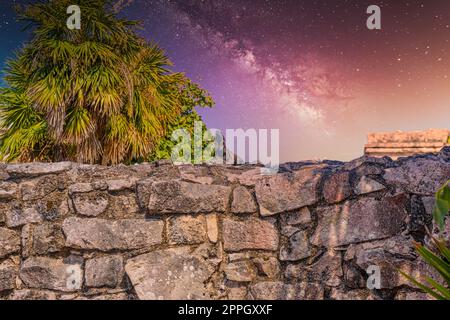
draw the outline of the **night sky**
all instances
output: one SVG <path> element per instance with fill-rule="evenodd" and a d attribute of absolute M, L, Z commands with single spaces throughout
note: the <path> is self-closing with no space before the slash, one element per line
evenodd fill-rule
<path fill-rule="evenodd" d="M 289 161 L 307 159 L 330 159 L 347 160 L 362 155 L 367 132 L 374 131 L 417 130 L 432 128 L 449 128 L 450 110 L 450 0 L 409 1 L 405 0 L 379 1 L 245 0 L 122 0 L 125 17 L 143 21 L 142 36 L 161 45 L 175 64 L 175 70 L 184 72 L 210 92 L 217 104 L 216 108 L 200 111 L 209 128 L 256 128 L 280 128 L 281 161 Z M 3 62 L 28 36 L 20 30 L 24 26 L 17 23 L 11 4 L 29 2 L 1 0 L 0 36 L 2 41 L 0 58 Z M 367 7 L 373 4 L 380 6 L 382 11 L 382 31 L 366 29 Z"/>

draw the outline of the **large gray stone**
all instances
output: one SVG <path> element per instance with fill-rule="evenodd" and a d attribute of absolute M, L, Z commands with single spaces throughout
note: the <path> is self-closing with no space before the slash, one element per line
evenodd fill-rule
<path fill-rule="evenodd" d="M 35 300 L 42 301 L 53 300 L 57 300 L 56 293 L 47 290 L 29 289 L 22 289 L 20 290 L 14 290 L 10 296 L 9 295 L 9 300 L 17 300 L 21 301 L 28 300 Z"/>
<path fill-rule="evenodd" d="M 328 251 L 322 255 L 319 260 L 312 264 L 307 266 L 302 264 L 298 265 L 291 264 L 286 267 L 285 277 L 288 279 L 297 279 L 303 281 L 312 281 L 333 287 L 340 285 L 343 272 L 341 265 L 341 258 L 339 254 L 333 251 Z"/>
<path fill-rule="evenodd" d="M 307 233 L 304 231 L 299 231 L 290 237 L 287 243 L 282 246 L 280 250 L 280 261 L 298 261 L 304 259 L 308 257 L 312 254 Z"/>
<path fill-rule="evenodd" d="M 210 277 L 214 271 L 203 259 L 191 254 L 189 248 L 178 248 L 156 251 L 130 259 L 126 264 L 125 269 L 127 273 L 140 300 L 183 300 L 208 299 L 209 295 L 205 283 Z"/>
<path fill-rule="evenodd" d="M 72 196 L 72 201 L 76 212 L 81 215 L 92 217 L 96 217 L 103 213 L 107 209 L 109 201 L 108 196 L 101 192 L 93 192 L 89 193 L 84 193 L 76 194 Z"/>
<path fill-rule="evenodd" d="M 265 250 L 274 251 L 278 249 L 279 238 L 278 233 L 273 222 L 259 219 L 253 217 L 242 221 L 233 220 L 226 217 L 223 221 L 223 231 L 224 249 L 227 251 L 256 250 Z"/>
<path fill-rule="evenodd" d="M 138 179 L 134 177 L 132 177 L 128 179 L 123 179 L 109 180 L 105 182 L 108 186 L 108 190 L 114 192 L 122 191 L 127 190 L 134 190 Z"/>
<path fill-rule="evenodd" d="M 5 214 L 6 214 L 7 211 L 11 209 L 11 207 L 12 207 L 10 203 L 4 203 L 0 202 L 0 224 L 3 224 L 5 222 L 6 218 Z"/>
<path fill-rule="evenodd" d="M 81 265 L 65 263 L 62 259 L 55 259 L 44 257 L 31 257 L 23 262 L 20 269 L 20 279 L 30 288 L 47 289 L 68 292 L 72 292 L 81 289 L 83 281 L 83 271 Z"/>
<path fill-rule="evenodd" d="M 217 185 L 205 185 L 180 181 L 159 181 L 150 184 L 149 198 L 148 207 L 149 213 L 154 214 L 181 213 L 200 213 L 225 212 L 230 196 L 231 188 Z"/>
<path fill-rule="evenodd" d="M 19 234 L 15 231 L 0 227 L 0 258 L 6 257 L 7 256 L 20 250 L 21 242 L 21 240 Z"/>
<path fill-rule="evenodd" d="M 8 200 L 15 199 L 17 195 L 17 192 L 18 188 L 16 183 L 4 182 L 0 182 L 0 200 Z"/>
<path fill-rule="evenodd" d="M 311 213 L 307 206 L 297 211 L 288 213 L 281 215 L 281 220 L 283 223 L 291 226 L 295 225 L 300 225 L 302 226 L 310 224 L 312 221 Z"/>
<path fill-rule="evenodd" d="M 239 282 L 249 282 L 253 281 L 256 277 L 256 269 L 254 265 L 249 261 L 238 261 L 236 262 L 230 263 L 226 265 L 224 270 L 226 276 L 228 280 Z"/>
<path fill-rule="evenodd" d="M 207 233 L 209 241 L 213 243 L 217 243 L 219 234 L 218 223 L 218 219 L 217 214 L 209 214 L 205 216 L 206 222 Z"/>
<path fill-rule="evenodd" d="M 256 267 L 259 275 L 266 277 L 270 279 L 274 279 L 278 277 L 280 273 L 281 268 L 280 263 L 277 258 L 273 257 L 257 257 L 252 260 Z"/>
<path fill-rule="evenodd" d="M 302 282 L 297 283 L 293 284 L 286 284 L 282 282 L 261 282 L 250 286 L 250 292 L 252 296 L 255 300 L 322 300 L 324 297 L 324 290 L 322 285 L 314 283 Z"/>
<path fill-rule="evenodd" d="M 316 167 L 307 167 L 295 172 L 291 172 L 279 174 L 261 179 L 256 183 L 255 187 L 256 195 L 260 208 L 261 215 L 268 216 L 275 215 L 283 212 L 296 210 L 306 206 L 315 204 L 318 200 L 318 188 L 322 174 Z"/>
<path fill-rule="evenodd" d="M 353 243 L 380 239 L 400 234 L 406 226 L 406 221 L 408 216 L 407 209 L 408 198 L 402 194 L 394 197 L 388 197 L 378 200 L 371 198 L 365 198 L 330 207 L 321 207 L 317 209 L 318 220 L 319 219 L 317 228 L 311 240 L 312 244 L 319 246 L 333 247 L 347 245 Z"/>
<path fill-rule="evenodd" d="M 53 223 L 44 223 L 34 226 L 30 226 L 30 233 L 28 241 L 30 241 L 31 247 L 31 252 L 38 255 L 42 255 L 61 251 L 64 247 L 65 241 L 63 233 L 60 225 Z M 22 239 L 24 240 L 24 233 L 26 228 L 24 226 Z"/>
<path fill-rule="evenodd" d="M 94 218 L 92 219 L 84 219 L 72 217 L 65 219 L 63 226 L 63 231 L 66 236 L 66 246 L 74 248 L 89 249 L 93 249 L 102 251 L 121 250 L 126 250 L 146 248 L 162 243 L 163 221 L 151 221 L 135 219 L 113 220 L 106 220 Z"/>
<path fill-rule="evenodd" d="M 417 291 L 413 291 L 410 289 L 401 289 L 396 293 L 395 300 L 417 301 L 421 301 L 434 300 L 436 299 L 424 292 Z"/>
<path fill-rule="evenodd" d="M 370 243 L 364 243 L 356 245 L 352 249 L 353 260 L 356 265 L 363 270 L 367 270 L 371 266 L 375 266 L 379 268 L 381 277 L 381 289 L 392 289 L 404 286 L 415 287 L 412 283 L 399 272 L 400 271 L 410 275 L 416 279 L 422 279 L 423 276 L 428 276 L 440 283 L 443 281 L 438 272 L 420 258 L 415 259 L 416 255 L 414 251 L 412 239 L 398 236 L 390 239 L 377 241 Z"/>
<path fill-rule="evenodd" d="M 24 176 L 29 177 L 52 174 L 56 174 L 64 172 L 70 170 L 72 167 L 72 163 L 68 162 L 50 163 L 39 163 L 35 163 L 19 164 L 11 164 L 7 165 L 5 171 L 12 177 L 20 177 Z"/>
<path fill-rule="evenodd" d="M 94 191 L 94 189 L 91 183 L 77 183 L 70 185 L 68 188 L 69 195 L 79 194 L 86 193 L 90 193 L 88 192 Z"/>
<path fill-rule="evenodd" d="M 27 180 L 25 178 L 24 181 L 19 184 L 19 193 L 23 201 L 27 201 L 33 204 L 37 201 L 44 200 L 53 201 L 55 197 L 55 193 L 64 191 L 66 187 L 67 183 L 67 179 L 62 176 L 49 175 Z"/>
<path fill-rule="evenodd" d="M 190 216 L 177 216 L 169 219 L 167 226 L 167 237 L 170 244 L 199 244 L 205 242 L 206 238 L 206 232 L 205 217 L 203 216 L 194 217 Z"/>
<path fill-rule="evenodd" d="M 386 187 L 382 184 L 377 181 L 366 176 L 363 176 L 358 183 L 355 188 L 355 193 L 358 195 L 367 194 L 375 192 L 386 189 Z"/>
<path fill-rule="evenodd" d="M 180 173 L 181 178 L 185 181 L 202 184 L 207 185 L 211 185 L 215 183 L 219 182 L 216 176 L 211 172 L 210 168 L 205 166 L 185 165 L 177 166 Z"/>
<path fill-rule="evenodd" d="M 7 226 L 12 228 L 20 226 L 31 223 L 39 223 L 43 221 L 43 217 L 38 211 L 38 210 L 32 207 L 24 208 L 18 208 L 16 207 L 6 212 L 6 222 Z"/>
<path fill-rule="evenodd" d="M 6 261 L 0 264 L 0 292 L 14 289 L 16 284 L 16 277 L 18 273 L 17 270 L 17 266 L 12 263 L 8 261 Z"/>
<path fill-rule="evenodd" d="M 343 280 L 346 286 L 346 287 L 354 289 L 365 288 L 367 287 L 367 282 L 365 278 L 367 275 L 365 271 L 360 269 L 360 268 L 351 263 L 346 263 L 344 264 L 343 265 L 343 272 L 344 276 Z"/>
<path fill-rule="evenodd" d="M 127 293 L 123 292 L 119 293 L 103 294 L 102 295 L 85 297 L 78 297 L 74 300 L 80 300 L 99 301 L 114 301 L 129 300 Z"/>
<path fill-rule="evenodd" d="M 247 296 L 247 288 L 243 285 L 239 284 L 228 288 L 228 300 L 231 301 L 239 301 L 246 300 Z"/>
<path fill-rule="evenodd" d="M 384 176 L 385 181 L 389 184 L 394 185 L 410 193 L 421 195 L 434 195 L 437 191 L 450 177 L 450 162 L 437 158 L 411 158 L 406 161 L 402 162 L 400 166 L 386 169 Z"/>
<path fill-rule="evenodd" d="M 332 300 L 345 301 L 354 301 L 373 300 L 377 300 L 377 299 L 370 290 L 366 289 L 362 289 L 347 291 L 340 289 L 336 288 L 332 288 L 330 295 L 330 299 Z"/>
<path fill-rule="evenodd" d="M 231 207 L 231 212 L 237 214 L 255 213 L 258 210 L 252 195 L 245 187 L 239 186 L 233 190 L 233 201 Z"/>
<path fill-rule="evenodd" d="M 341 202 L 348 198 L 352 195 L 352 189 L 350 183 L 350 176 L 349 172 L 339 172 L 333 174 L 329 177 L 325 181 L 323 189 L 323 195 L 325 199 L 328 203 L 333 204 Z"/>
<path fill-rule="evenodd" d="M 86 286 L 91 287 L 111 287 L 113 288 L 120 284 L 124 274 L 123 263 L 123 258 L 117 254 L 112 256 L 107 256 L 90 259 L 86 261 L 85 270 L 85 280 Z"/>

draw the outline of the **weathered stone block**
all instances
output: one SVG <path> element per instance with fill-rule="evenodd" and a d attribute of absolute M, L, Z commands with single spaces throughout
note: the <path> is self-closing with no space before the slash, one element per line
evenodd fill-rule
<path fill-rule="evenodd" d="M 68 162 L 50 163 L 41 163 L 33 162 L 35 163 L 19 164 L 8 164 L 4 170 L 12 177 L 21 177 L 23 176 L 32 177 L 36 176 L 61 173 L 70 170 L 72 167 L 72 163 Z"/>
<path fill-rule="evenodd" d="M 322 176 L 321 171 L 313 167 L 308 167 L 295 172 L 283 173 L 261 179 L 256 183 L 255 187 L 256 195 L 260 208 L 261 215 L 266 216 L 276 215 L 283 212 L 296 210 L 306 206 L 312 205 L 318 202 L 318 187 Z"/>
<path fill-rule="evenodd" d="M 410 288 L 409 290 L 405 289 L 401 289 L 396 293 L 395 300 L 417 301 L 419 301 L 435 300 L 433 297 L 428 294 L 424 292 L 412 291 Z"/>
<path fill-rule="evenodd" d="M 19 234 L 15 231 L 0 227 L 0 258 L 2 258 L 19 251 L 20 249 L 21 242 Z"/>
<path fill-rule="evenodd" d="M 307 225 L 311 223 L 312 222 L 311 213 L 307 206 L 303 208 L 294 212 L 286 213 L 281 215 L 281 221 L 286 224 L 289 225 Z"/>
<path fill-rule="evenodd" d="M 65 241 L 61 228 L 58 224 L 50 223 L 44 223 L 31 227 L 31 236 L 32 250 L 33 254 L 42 255 L 61 251 L 64 247 Z"/>
<path fill-rule="evenodd" d="M 330 207 L 322 207 L 317 209 L 318 218 L 319 218 L 318 226 L 312 238 L 311 243 L 317 246 L 325 246 L 329 247 L 340 246 L 365 241 L 375 240 L 400 234 L 406 226 L 406 220 L 408 216 L 407 209 L 408 198 L 402 194 L 394 197 L 388 197 L 378 200 L 371 198 L 365 198 L 353 201 L 349 201 L 344 204 Z"/>
<path fill-rule="evenodd" d="M 433 159 L 427 158 L 411 158 L 402 162 L 401 162 L 399 166 L 387 169 L 383 177 L 387 183 L 398 187 L 407 192 L 422 195 L 434 195 L 437 191 L 450 177 L 450 163 L 438 158 Z"/>
<path fill-rule="evenodd" d="M 107 256 L 90 259 L 86 261 L 85 270 L 85 280 L 86 286 L 91 287 L 115 287 L 121 283 L 124 274 L 123 263 L 123 257 L 116 255 L 113 256 Z"/>
<path fill-rule="evenodd" d="M 350 176 L 349 172 L 340 172 L 334 174 L 327 178 L 324 184 L 323 191 L 323 195 L 325 199 L 328 203 L 333 204 L 341 202 L 346 199 L 352 195 L 352 189 L 350 183 Z"/>
<path fill-rule="evenodd" d="M 414 285 L 399 272 L 399 270 L 410 275 L 416 279 L 420 279 L 425 275 L 430 277 L 441 284 L 443 281 L 438 272 L 429 265 L 425 263 L 422 259 L 412 260 L 415 257 L 412 251 L 406 251 L 404 247 L 412 248 L 412 239 L 410 243 L 402 242 L 396 245 L 388 243 L 393 240 L 381 240 L 374 243 L 356 245 L 354 262 L 363 270 L 367 270 L 369 266 L 375 266 L 379 268 L 381 277 L 381 289 L 392 289 L 404 286 L 414 287 Z M 407 259 L 402 259 L 396 258 L 403 255 Z M 401 237 L 396 240 L 401 240 Z"/>
<path fill-rule="evenodd" d="M 288 279 L 298 279 L 304 281 L 312 281 L 332 287 L 336 287 L 340 285 L 343 272 L 341 265 L 341 258 L 338 253 L 331 251 L 327 251 L 320 259 L 311 265 L 306 266 L 304 265 L 297 265 L 291 264 L 286 267 L 285 276 Z"/>
<path fill-rule="evenodd" d="M 281 234 L 285 236 L 290 238 L 292 236 L 301 230 L 300 228 L 288 225 L 285 225 L 281 227 Z"/>
<path fill-rule="evenodd" d="M 82 193 L 88 193 L 94 191 L 94 189 L 91 183 L 76 183 L 74 184 L 69 186 L 68 190 L 70 195 L 72 195 Z"/>
<path fill-rule="evenodd" d="M 113 220 L 106 220 L 94 218 L 90 219 L 84 219 L 72 217 L 65 219 L 63 226 L 63 231 L 66 236 L 66 246 L 74 248 L 89 249 L 94 249 L 102 251 L 121 250 L 127 250 L 145 248 L 162 243 L 163 222 L 155 220 L 151 221 L 135 219 Z"/>
<path fill-rule="evenodd" d="M 123 293 L 105 294 L 96 296 L 84 297 L 78 297 L 74 300 L 81 300 L 100 301 L 116 301 L 129 300 L 128 296 L 126 293 L 122 292 Z"/>
<path fill-rule="evenodd" d="M 355 188 L 355 194 L 359 195 L 372 193 L 386 189 L 386 187 L 382 184 L 375 180 L 365 176 L 362 176 L 360 180 Z"/>
<path fill-rule="evenodd" d="M 330 299 L 334 300 L 343 301 L 354 301 L 373 300 L 377 300 L 377 299 L 372 293 L 370 290 L 366 289 L 355 290 L 347 291 L 340 289 L 336 288 L 332 288 L 330 295 Z"/>
<path fill-rule="evenodd" d="M 282 282 L 261 282 L 255 284 L 250 287 L 250 291 L 252 296 L 255 300 L 319 300 L 323 299 L 324 295 L 324 289 L 320 284 L 304 282 L 300 282 L 295 284 L 286 284 Z"/>
<path fill-rule="evenodd" d="M 14 290 L 12 294 L 10 295 L 9 299 L 12 300 L 40 300 L 44 301 L 51 300 L 56 300 L 57 298 L 55 293 L 51 291 L 43 290 L 38 290 L 22 289 L 20 290 Z"/>
<path fill-rule="evenodd" d="M 235 301 L 241 301 L 246 299 L 247 297 L 247 288 L 244 286 L 238 286 L 234 287 L 228 288 L 228 300 Z"/>
<path fill-rule="evenodd" d="M 106 194 L 99 192 L 92 192 L 90 193 L 82 193 L 73 195 L 72 198 L 73 205 L 76 212 L 81 215 L 92 217 L 96 217 L 103 213 L 107 209 L 109 201 L 108 197 Z"/>
<path fill-rule="evenodd" d="M 64 177 L 60 176 L 50 175 L 29 180 L 25 180 L 19 184 L 19 188 L 21 197 L 23 201 L 27 202 L 31 202 L 33 205 L 35 201 L 49 200 L 53 200 L 54 196 L 54 193 L 64 191 L 66 187 L 67 181 Z"/>
<path fill-rule="evenodd" d="M 279 276 L 281 268 L 278 259 L 274 257 L 258 257 L 253 259 L 253 263 L 254 263 L 257 269 L 259 275 L 272 279 L 276 278 Z"/>
<path fill-rule="evenodd" d="M 209 241 L 213 243 L 217 243 L 219 234 L 218 225 L 218 219 L 216 214 L 209 214 L 207 215 L 206 216 L 206 221 L 207 233 Z"/>
<path fill-rule="evenodd" d="M 202 259 L 189 253 L 189 248 L 176 248 L 156 251 L 130 259 L 126 264 L 125 268 L 126 272 L 130 279 L 140 300 L 182 300 L 205 299 L 209 298 L 208 291 L 204 283 L 211 275 L 215 271 Z"/>
<path fill-rule="evenodd" d="M 226 276 L 228 280 L 239 282 L 250 282 L 254 280 L 256 276 L 256 271 L 255 267 L 251 262 L 247 261 L 240 261 L 236 262 L 230 263 L 226 265 L 224 270 Z"/>
<path fill-rule="evenodd" d="M 365 275 L 366 277 L 366 272 L 349 263 L 343 265 L 343 269 L 344 277 L 343 279 L 346 286 L 353 289 L 366 288 L 367 284 L 367 282 L 364 277 Z"/>
<path fill-rule="evenodd" d="M 12 263 L 8 261 L 6 261 L 0 264 L 0 292 L 14 289 L 16 284 L 16 277 L 18 273 L 17 270 L 17 266 Z"/>
<path fill-rule="evenodd" d="M 216 182 L 217 183 L 219 179 L 210 171 L 208 167 L 201 166 L 187 165 L 182 165 L 177 167 L 180 173 L 181 178 L 186 181 L 207 185 L 211 185 Z"/>
<path fill-rule="evenodd" d="M 312 254 L 307 233 L 304 231 L 299 231 L 290 237 L 288 242 L 281 247 L 280 252 L 280 261 L 298 261 L 304 259 L 308 257 Z"/>
<path fill-rule="evenodd" d="M 254 250 L 265 250 L 274 251 L 278 249 L 278 244 L 279 240 L 278 233 L 273 222 L 252 218 L 241 221 L 232 220 L 228 218 L 224 219 L 223 224 L 223 231 L 224 249 L 227 251 Z"/>
<path fill-rule="evenodd" d="M 257 207 L 252 195 L 247 188 L 241 186 L 237 186 L 233 191 L 233 201 L 231 207 L 231 212 L 236 214 L 240 214 L 253 213 L 257 211 Z"/>
<path fill-rule="evenodd" d="M 147 180 L 142 180 L 137 182 L 136 185 L 136 195 L 138 204 L 140 209 L 143 210 L 147 211 L 152 187 L 153 182 L 155 181 L 152 179 L 145 179 Z"/>
<path fill-rule="evenodd" d="M 77 264 L 70 264 L 66 263 L 61 259 L 55 259 L 44 257 L 31 257 L 23 262 L 20 269 L 20 279 L 30 288 L 47 289 L 68 292 L 76 291 L 82 288 L 81 287 L 83 282 L 83 271 L 81 265 Z"/>
<path fill-rule="evenodd" d="M 106 181 L 108 188 L 108 190 L 114 192 L 128 190 L 133 190 L 135 189 L 136 183 L 138 180 L 137 178 L 129 178 L 131 179 L 126 179 L 108 180 Z"/>
<path fill-rule="evenodd" d="M 205 242 L 206 238 L 205 217 L 203 216 L 194 217 L 190 216 L 180 216 L 178 217 L 173 217 L 168 220 L 167 229 L 167 236 L 170 244 L 199 244 Z"/>
<path fill-rule="evenodd" d="M 200 213 L 225 212 L 228 204 L 231 188 L 217 185 L 206 185 L 184 182 L 176 181 L 161 181 L 155 182 L 150 185 L 148 208 L 150 214 L 182 213 Z"/>
<path fill-rule="evenodd" d="M 17 192 L 18 188 L 16 183 L 6 182 L 0 182 L 0 200 L 8 200 L 15 199 L 17 196 Z"/>
<path fill-rule="evenodd" d="M 140 216 L 144 216 L 146 211 L 141 211 L 138 205 L 136 197 L 133 193 L 125 194 L 117 194 L 109 197 L 109 203 L 108 207 L 106 211 L 106 217 L 115 219 L 128 218 L 135 218 Z"/>
<path fill-rule="evenodd" d="M 38 223 L 43 221 L 43 217 L 35 208 L 31 207 L 25 208 L 20 208 L 16 207 L 6 212 L 6 222 L 7 226 L 12 228 L 20 226 L 31 223 Z"/>

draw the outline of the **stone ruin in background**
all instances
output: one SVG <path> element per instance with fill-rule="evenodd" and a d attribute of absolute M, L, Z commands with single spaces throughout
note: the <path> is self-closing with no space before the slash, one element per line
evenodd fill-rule
<path fill-rule="evenodd" d="M 432 153 L 439 153 L 445 146 L 449 145 L 450 139 L 450 131 L 446 129 L 431 129 L 426 131 L 404 132 L 400 131 L 379 133 L 370 133 L 368 136 L 368 142 L 365 147 L 365 156 L 382 157 L 387 156 L 393 159 L 397 159 L 401 157 L 406 157 L 414 155 Z"/>

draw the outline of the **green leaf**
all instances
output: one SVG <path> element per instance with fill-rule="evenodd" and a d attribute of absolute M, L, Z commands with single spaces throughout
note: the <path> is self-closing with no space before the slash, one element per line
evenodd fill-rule
<path fill-rule="evenodd" d="M 444 278 L 449 284 L 450 282 L 450 265 L 447 263 L 441 258 L 436 255 L 431 251 L 425 247 L 423 246 L 418 246 L 417 250 L 422 257 L 423 257 L 425 261 L 435 268 Z"/>
<path fill-rule="evenodd" d="M 435 202 L 435 207 L 433 211 L 433 217 L 435 221 L 438 225 L 441 231 L 442 230 L 443 230 L 445 226 L 445 218 L 449 211 L 449 203 L 441 198 L 437 198 Z"/>
<path fill-rule="evenodd" d="M 399 271 L 400 273 L 411 282 L 419 288 L 421 289 L 438 300 L 446 300 L 445 297 L 437 293 L 431 288 L 421 283 L 412 277 L 408 275 L 400 270 Z"/>
<path fill-rule="evenodd" d="M 446 300 L 450 300 L 450 290 L 449 290 L 440 284 L 438 283 L 433 279 L 429 277 L 425 277 L 425 280 L 435 289 L 440 292 L 440 293 Z"/>

